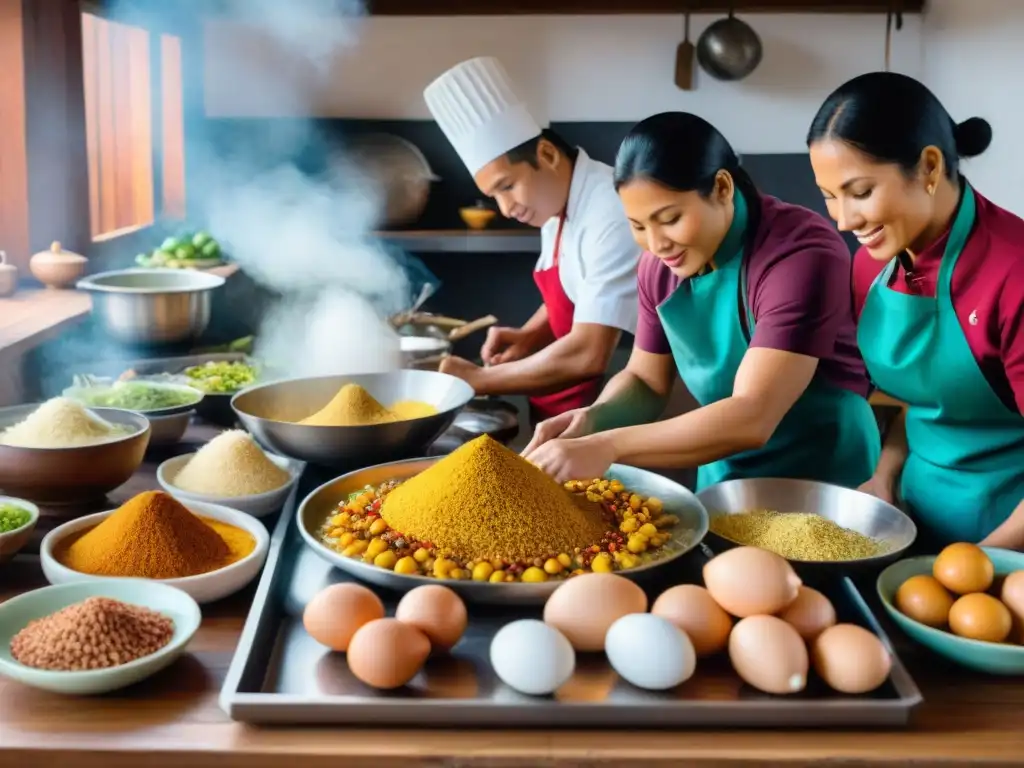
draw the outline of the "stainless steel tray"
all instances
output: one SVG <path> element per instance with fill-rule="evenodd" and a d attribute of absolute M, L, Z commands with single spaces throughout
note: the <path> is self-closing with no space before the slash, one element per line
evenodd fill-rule
<path fill-rule="evenodd" d="M 324 585 L 353 578 L 329 565 L 302 542 L 295 520 L 296 502 L 330 477 L 308 473 L 277 520 L 264 573 L 220 695 L 221 706 L 232 719 L 253 724 L 312 724 L 450 727 L 550 728 L 821 727 L 892 727 L 905 725 L 922 696 L 853 582 L 846 577 L 826 587 L 842 621 L 857 622 L 879 635 L 894 657 L 891 679 L 874 694 L 854 697 L 835 694 L 814 678 L 804 693 L 789 698 L 765 695 L 743 684 L 725 659 L 701 662 L 693 679 L 670 693 L 651 693 L 636 689 L 616 677 L 602 655 L 578 656 L 575 676 L 552 697 L 534 698 L 511 691 L 494 676 L 488 661 L 489 642 L 498 628 L 512 619 L 541 616 L 537 607 L 470 605 L 470 626 L 451 656 L 433 658 L 410 684 L 396 692 L 379 692 L 363 685 L 350 674 L 343 655 L 329 652 L 306 635 L 300 619 L 303 607 Z M 697 581 L 705 558 L 699 549 L 682 558 L 669 575 L 643 584 L 654 596 L 674 582 Z M 399 594 L 376 588 L 391 615 Z"/>

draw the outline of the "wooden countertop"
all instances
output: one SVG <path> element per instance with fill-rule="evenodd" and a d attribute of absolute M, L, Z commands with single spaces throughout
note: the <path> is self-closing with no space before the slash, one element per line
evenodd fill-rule
<path fill-rule="evenodd" d="M 44 765 L 48 768 L 160 768 L 183 765 L 195 768 L 277 768 L 284 765 L 318 768 L 481 766 L 605 766 L 623 768 L 640 765 L 723 766 L 759 761 L 776 766 L 819 766 L 831 763 L 883 765 L 924 764 L 961 765 L 1024 765 L 1024 679 L 990 677 L 960 669 L 908 646 L 890 626 L 902 656 L 925 698 L 911 727 L 897 731 L 738 731 L 632 732 L 408 730 L 319 728 L 258 728 L 231 722 L 218 706 L 218 695 L 248 610 L 254 588 L 203 609 L 204 621 L 186 656 L 160 674 L 129 689 L 100 697 L 72 698 L 48 694 L 0 677 L 0 766 Z M 46 584 L 35 556 L 20 556 L 0 571 L 0 600 Z M 117 504 L 141 490 L 155 487 L 155 462 L 148 462 L 132 481 L 111 495 Z M 190 451 L 213 434 L 210 428 L 193 428 L 179 452 Z M 49 514 L 41 523 L 44 530 L 55 523 Z"/>
<path fill-rule="evenodd" d="M 91 298 L 87 293 L 75 290 L 58 290 L 42 288 L 19 289 L 12 297 L 0 298 L 0 360 L 18 355 L 56 336 L 60 331 L 84 318 L 91 310 Z M 238 265 L 231 264 L 204 271 L 226 278 L 238 272 Z"/>

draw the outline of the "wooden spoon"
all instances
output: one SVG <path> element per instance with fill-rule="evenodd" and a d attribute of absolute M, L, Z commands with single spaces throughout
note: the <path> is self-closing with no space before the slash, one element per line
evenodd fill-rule
<path fill-rule="evenodd" d="M 675 82 L 678 88 L 685 90 L 693 90 L 693 66 L 695 47 L 690 40 L 689 29 L 690 13 L 687 9 L 684 19 L 684 40 L 677 48 L 675 67 Z"/>

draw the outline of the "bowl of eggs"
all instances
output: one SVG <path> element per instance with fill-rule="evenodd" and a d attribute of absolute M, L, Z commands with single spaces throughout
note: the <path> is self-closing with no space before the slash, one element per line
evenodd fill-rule
<path fill-rule="evenodd" d="M 994 674 L 1013 675 L 1024 674 L 1024 553 L 954 542 L 935 556 L 923 556 L 902 560 L 886 568 L 878 577 L 877 590 L 884 607 L 893 620 L 910 638 L 939 655 L 970 669 Z"/>

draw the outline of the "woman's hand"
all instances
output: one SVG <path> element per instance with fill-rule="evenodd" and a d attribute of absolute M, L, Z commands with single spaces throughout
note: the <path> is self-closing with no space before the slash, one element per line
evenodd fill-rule
<path fill-rule="evenodd" d="M 525 358 L 534 352 L 537 345 L 537 340 L 534 334 L 526 330 L 507 327 L 493 327 L 488 330 L 486 339 L 481 349 L 481 357 L 486 365 L 494 365 L 511 362 Z"/>
<path fill-rule="evenodd" d="M 582 437 L 591 434 L 593 430 L 590 408 L 578 408 L 560 414 L 537 424 L 533 437 L 522 453 L 525 458 L 530 459 L 530 454 L 543 445 L 557 438 L 565 439 Z"/>
<path fill-rule="evenodd" d="M 858 490 L 869 494 L 887 503 L 894 505 L 896 504 L 896 486 L 897 476 L 889 473 L 881 474 L 877 473 L 859 487 Z"/>
<path fill-rule="evenodd" d="M 539 447 L 525 457 L 560 483 L 570 480 L 584 479 L 588 480 L 603 477 L 616 458 L 612 444 L 602 433 L 571 439 L 554 439 Z"/>

